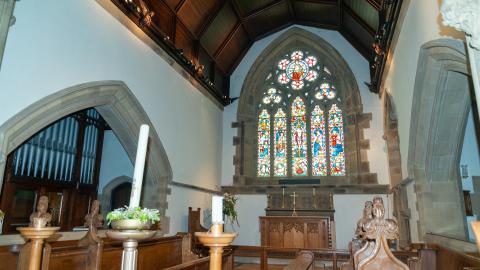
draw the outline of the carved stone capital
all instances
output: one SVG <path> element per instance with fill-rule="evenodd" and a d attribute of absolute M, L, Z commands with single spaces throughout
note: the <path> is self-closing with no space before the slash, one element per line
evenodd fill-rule
<path fill-rule="evenodd" d="M 469 43 L 470 46 L 480 51 L 480 1 L 476 0 L 444 0 L 441 9 L 443 20 L 443 24 L 453 27 L 458 30 L 464 32 L 471 37 Z"/>

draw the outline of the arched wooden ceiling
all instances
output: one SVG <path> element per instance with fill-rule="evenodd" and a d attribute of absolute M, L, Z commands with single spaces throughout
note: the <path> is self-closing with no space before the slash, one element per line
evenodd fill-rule
<path fill-rule="evenodd" d="M 162 43 L 166 36 L 175 48 L 182 49 L 181 54 L 195 65 L 201 65 L 205 66 L 204 74 L 214 83 L 221 96 L 228 97 L 228 83 L 229 77 L 243 57 L 246 52 L 254 42 L 270 34 L 294 24 L 312 26 L 339 31 L 358 51 L 372 63 L 375 58 L 373 47 L 377 33 L 384 35 L 382 28 L 388 20 L 390 5 L 398 0 L 110 0 L 126 13 L 136 13 L 132 6 L 145 7 L 156 14 L 152 17 L 152 23 L 145 26 L 147 34 L 160 34 L 164 37 L 159 39 Z M 142 18 L 141 12 L 137 12 L 137 17 Z"/>

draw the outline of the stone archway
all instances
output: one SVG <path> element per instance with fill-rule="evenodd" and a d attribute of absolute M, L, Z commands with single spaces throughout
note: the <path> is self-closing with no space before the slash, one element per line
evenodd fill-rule
<path fill-rule="evenodd" d="M 265 77 L 278 60 L 280 55 L 293 48 L 307 48 L 313 51 L 318 58 L 325 64 L 331 72 L 336 88 L 343 103 L 343 111 L 345 115 L 345 132 L 346 158 L 347 176 L 325 176 L 321 183 L 330 184 L 378 184 L 377 175 L 369 172 L 369 164 L 366 152 L 369 148 L 369 141 L 364 138 L 363 129 L 369 127 L 372 115 L 363 113 L 363 107 L 359 90 L 355 77 L 347 62 L 333 46 L 319 36 L 294 26 L 281 35 L 267 46 L 257 58 L 251 67 L 243 84 L 238 104 L 237 117 L 238 137 L 234 142 L 236 146 L 234 162 L 235 168 L 234 185 L 251 185 L 260 183 L 256 177 L 256 161 L 255 157 L 256 149 L 256 109 L 265 85 Z M 262 179 L 261 184 L 278 184 L 275 179 Z"/>
<path fill-rule="evenodd" d="M 102 189 L 101 204 L 101 213 L 104 214 L 110 211 L 111 205 L 111 195 L 113 190 L 120 185 L 126 183 L 130 183 L 132 182 L 132 178 L 128 176 L 124 175 L 115 178 L 109 181 L 107 185 Z"/>
<path fill-rule="evenodd" d="M 415 82 L 412 108 L 408 158 L 408 168 L 409 178 L 414 179 L 420 218 L 419 224 L 419 235 L 422 239 L 428 233 L 439 234 L 457 238 L 466 239 L 465 209 L 461 192 L 461 179 L 459 173 L 459 163 L 467 119 L 471 104 L 470 92 L 471 82 L 463 42 L 447 39 L 440 39 L 428 42 L 421 47 Z"/>
<path fill-rule="evenodd" d="M 145 170 L 145 178 L 143 189 L 142 204 L 146 207 L 159 209 L 162 216 L 164 216 L 168 205 L 167 201 L 168 185 L 172 180 L 172 172 L 168 158 L 156 131 L 148 116 L 136 98 L 126 84 L 120 81 L 98 81 L 78 85 L 59 91 L 40 100 L 20 112 L 0 126 L 0 189 L 2 185 L 7 155 L 32 136 L 46 126 L 67 115 L 86 108 L 94 107 L 108 123 L 124 148 L 133 164 L 135 158 L 139 126 L 144 123 L 150 125 L 149 145 Z"/>

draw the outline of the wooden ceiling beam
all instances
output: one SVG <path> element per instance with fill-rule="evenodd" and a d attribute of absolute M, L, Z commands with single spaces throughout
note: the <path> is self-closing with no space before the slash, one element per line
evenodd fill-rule
<path fill-rule="evenodd" d="M 247 20 L 250 18 L 255 17 L 267 10 L 274 7 L 278 5 L 286 2 L 288 0 L 278 0 L 264 7 L 258 9 L 249 14 L 248 14 L 242 19 Z"/>
<path fill-rule="evenodd" d="M 370 5 L 378 11 L 382 10 L 381 9 L 382 3 L 381 5 L 381 0 L 366 0 Z"/>
<path fill-rule="evenodd" d="M 229 4 L 228 3 L 226 0 L 222 0 L 216 5 L 211 13 L 202 25 L 198 34 L 199 40 L 200 40 L 202 36 L 217 16 L 225 4 Z M 198 0 L 194 0 L 196 1 Z"/>
<path fill-rule="evenodd" d="M 315 21 L 310 21 L 296 20 L 295 23 L 296 24 L 315 27 L 320 28 L 339 31 L 341 28 L 341 26 L 340 25 L 332 24 L 326 24 Z"/>
<path fill-rule="evenodd" d="M 347 13 L 358 23 L 373 37 L 376 35 L 376 30 L 375 30 L 372 28 L 360 17 L 349 7 L 345 4 L 343 4 L 343 8 L 341 9 Z"/>
<path fill-rule="evenodd" d="M 288 9 L 289 14 L 291 18 L 291 20 L 295 21 L 296 19 L 296 18 L 292 2 L 291 0 L 285 0 L 287 1 Z"/>
<path fill-rule="evenodd" d="M 339 33 L 364 57 L 370 62 L 371 61 L 373 56 L 372 57 L 373 51 L 368 48 L 365 47 L 355 38 L 347 31 L 343 28 L 339 30 Z"/>
<path fill-rule="evenodd" d="M 253 42 L 253 38 L 252 34 L 248 31 L 247 30 L 244 24 L 244 20 L 239 7 L 236 2 L 237 1 L 232 0 L 228 0 L 231 5 L 233 8 L 236 15 L 239 19 L 241 23 L 243 28 L 247 34 L 248 38 L 250 43 Z"/>
<path fill-rule="evenodd" d="M 174 10 L 174 13 L 177 14 L 178 14 L 179 10 L 182 8 L 186 1 L 187 0 L 181 0 L 177 5 Z"/>
<path fill-rule="evenodd" d="M 343 27 L 343 0 L 338 0 L 337 4 L 338 14 L 338 18 L 339 26 L 342 27 Z"/>
<path fill-rule="evenodd" d="M 213 56 L 215 59 L 216 61 L 220 54 L 226 47 L 228 44 L 232 39 L 235 34 L 239 29 L 242 25 L 240 20 L 238 20 L 236 24 L 226 38 L 215 52 Z"/>
<path fill-rule="evenodd" d="M 276 32 L 286 28 L 294 24 L 294 22 L 292 21 L 287 21 L 287 22 L 264 33 L 255 37 L 254 41 L 255 41 L 259 40 Z"/>

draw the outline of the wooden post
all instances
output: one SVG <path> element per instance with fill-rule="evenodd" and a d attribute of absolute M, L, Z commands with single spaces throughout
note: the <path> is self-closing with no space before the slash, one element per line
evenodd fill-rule
<path fill-rule="evenodd" d="M 268 268 L 268 262 L 267 249 L 263 247 L 262 246 L 261 257 L 261 270 L 267 270 Z"/>
<path fill-rule="evenodd" d="M 42 248 L 44 243 L 44 239 L 48 238 L 53 235 L 56 231 L 60 229 L 59 227 L 46 227 L 42 228 L 28 227 L 21 228 L 16 228 L 26 240 L 30 240 L 30 254 L 29 259 L 27 264 L 24 262 L 20 264 L 24 265 L 28 265 L 26 269 L 31 270 L 39 270 L 40 268 L 42 257 Z M 23 268 L 19 270 L 24 270 Z"/>
<path fill-rule="evenodd" d="M 223 223 L 214 223 L 211 228 L 209 232 L 196 232 L 194 236 L 198 237 L 199 241 L 206 246 L 210 247 L 210 270 L 222 270 L 222 259 L 223 247 L 228 246 L 233 241 L 237 234 L 235 233 L 223 233 Z"/>

